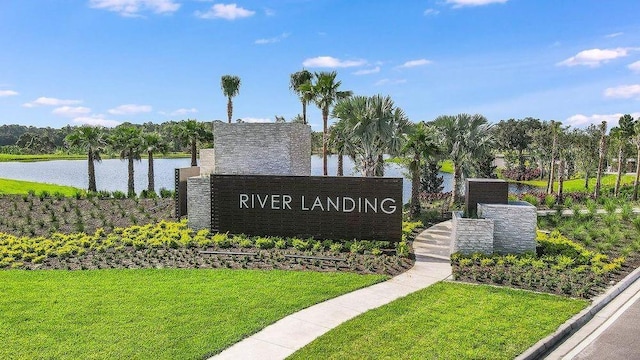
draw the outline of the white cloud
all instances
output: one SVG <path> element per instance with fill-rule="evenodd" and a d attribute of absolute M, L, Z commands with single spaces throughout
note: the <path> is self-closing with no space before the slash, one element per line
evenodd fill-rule
<path fill-rule="evenodd" d="M 432 63 L 432 61 L 425 59 L 419 59 L 415 60 L 411 60 L 406 62 L 402 65 L 401 64 L 400 68 L 409 68 L 414 67 L 427 65 Z"/>
<path fill-rule="evenodd" d="M 609 88 L 605 89 L 604 94 L 606 97 L 617 98 L 622 98 L 627 99 L 632 98 L 636 98 L 640 100 L 640 84 L 634 84 L 632 85 L 623 85 Z"/>
<path fill-rule="evenodd" d="M 566 125 L 570 125 L 574 127 L 585 127 L 591 124 L 599 124 L 603 121 L 607 121 L 607 126 L 609 129 L 618 125 L 618 121 L 624 114 L 620 113 L 615 114 L 595 114 L 589 115 L 577 114 L 570 117 L 566 119 L 563 123 Z M 635 118 L 640 117 L 640 112 L 629 114 Z"/>
<path fill-rule="evenodd" d="M 170 113 L 169 115 L 174 116 L 181 116 L 194 113 L 196 113 L 199 111 L 195 108 L 189 108 L 191 109 L 184 108 L 180 108 Z"/>
<path fill-rule="evenodd" d="M 611 34 L 605 35 L 605 38 L 612 38 L 620 36 L 624 34 L 623 32 L 615 32 L 617 33 L 613 33 Z"/>
<path fill-rule="evenodd" d="M 83 102 L 80 100 L 61 99 L 45 97 L 40 97 L 33 101 L 23 104 L 23 107 L 27 107 L 30 108 L 38 106 L 56 106 L 75 105 Z"/>
<path fill-rule="evenodd" d="M 425 10 L 423 14 L 426 16 L 434 16 L 439 14 L 440 12 L 441 11 L 431 8 L 429 8 Z"/>
<path fill-rule="evenodd" d="M 266 123 L 273 122 L 271 119 L 267 118 L 260 118 L 246 117 L 241 119 L 247 123 Z"/>
<path fill-rule="evenodd" d="M 376 66 L 376 67 L 369 69 L 365 69 L 359 70 L 353 73 L 355 75 L 364 75 L 378 73 L 380 72 L 380 66 Z"/>
<path fill-rule="evenodd" d="M 639 72 L 640 74 L 640 61 L 637 61 L 629 65 L 628 66 L 629 69 L 635 72 Z"/>
<path fill-rule="evenodd" d="M 447 5 L 448 4 L 452 4 L 454 8 L 458 8 L 468 6 L 478 6 L 487 5 L 495 3 L 505 3 L 509 0 L 446 0 Z"/>
<path fill-rule="evenodd" d="M 288 33 L 283 33 L 278 36 L 271 38 L 269 38 L 259 39 L 254 42 L 256 44 L 261 44 L 259 45 L 265 44 L 276 43 L 281 41 L 282 40 L 287 38 L 290 34 Z"/>
<path fill-rule="evenodd" d="M 140 12 L 146 11 L 150 11 L 157 14 L 172 13 L 178 10 L 181 5 L 171 0 L 90 0 L 89 6 L 93 8 L 116 12 L 122 16 L 129 17 L 138 17 Z"/>
<path fill-rule="evenodd" d="M 78 116 L 89 114 L 91 111 L 91 109 L 86 107 L 79 107 L 63 106 L 61 107 L 56 108 L 52 111 L 52 115 L 53 114 L 66 117 L 80 117 Z"/>
<path fill-rule="evenodd" d="M 121 105 L 115 108 L 108 110 L 108 113 L 115 115 L 131 115 L 150 112 L 152 111 L 152 107 L 148 105 L 126 104 L 125 105 Z"/>
<path fill-rule="evenodd" d="M 386 79 L 382 79 L 376 82 L 374 85 L 378 86 L 383 85 L 387 85 L 402 84 L 407 82 L 407 80 L 405 79 L 392 79 L 384 78 Z"/>
<path fill-rule="evenodd" d="M 83 124 L 94 126 L 114 127 L 121 124 L 121 122 L 115 120 L 111 120 L 105 119 L 103 115 L 90 115 L 92 116 L 77 117 L 73 119 L 74 123 Z"/>
<path fill-rule="evenodd" d="M 255 11 L 245 9 L 241 7 L 237 7 L 237 4 L 233 3 L 231 4 L 214 4 L 208 11 L 204 12 L 196 11 L 195 14 L 198 17 L 204 19 L 211 19 L 220 18 L 228 20 L 234 20 L 238 18 L 242 18 L 249 17 L 255 14 Z"/>
<path fill-rule="evenodd" d="M 302 66 L 312 68 L 316 67 L 337 68 L 341 68 L 362 66 L 368 63 L 364 60 L 342 60 L 329 56 L 320 56 L 318 57 L 305 59 Z"/>
<path fill-rule="evenodd" d="M 19 94 L 18 92 L 11 90 L 0 90 L 0 97 L 2 97 L 15 96 Z"/>
<path fill-rule="evenodd" d="M 576 55 L 556 64 L 560 66 L 570 66 L 583 65 L 592 67 L 596 67 L 611 60 L 618 58 L 627 56 L 630 50 L 633 50 L 629 48 L 601 49 L 596 49 L 583 50 Z"/>

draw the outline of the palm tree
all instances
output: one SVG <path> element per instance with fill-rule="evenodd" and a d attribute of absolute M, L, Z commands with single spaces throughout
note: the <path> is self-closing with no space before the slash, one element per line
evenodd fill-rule
<path fill-rule="evenodd" d="M 111 132 L 111 136 L 110 138 L 113 149 L 119 152 L 121 160 L 128 159 L 128 181 L 127 192 L 129 197 L 133 197 L 136 196 L 134 182 L 134 160 L 140 160 L 140 156 L 143 149 L 141 129 L 128 123 L 125 123 L 118 126 Z"/>
<path fill-rule="evenodd" d="M 594 192 L 594 198 L 597 200 L 600 194 L 601 182 L 602 174 L 604 170 L 605 161 L 606 157 L 607 137 L 606 133 L 607 127 L 607 122 L 603 121 L 599 127 L 600 134 L 599 151 L 599 156 L 598 167 L 596 177 L 596 182 Z"/>
<path fill-rule="evenodd" d="M 411 173 L 411 180 L 412 184 L 411 191 L 411 201 L 410 216 L 415 219 L 419 217 L 421 209 L 419 196 L 420 190 L 420 171 L 426 159 L 433 156 L 438 153 L 439 147 L 435 138 L 436 130 L 427 126 L 423 121 L 412 126 L 411 131 L 407 134 L 405 143 L 401 151 L 402 154 L 409 157 L 408 162 L 408 168 Z"/>
<path fill-rule="evenodd" d="M 638 192 L 640 185 L 640 117 L 634 122 L 633 127 L 634 133 L 632 139 L 633 144 L 636 146 L 637 153 L 636 162 L 636 175 L 634 180 L 633 201 L 638 200 Z"/>
<path fill-rule="evenodd" d="M 468 173 L 472 170 L 474 163 L 478 161 L 478 154 L 486 154 L 492 145 L 491 127 L 484 116 L 480 115 L 459 114 L 455 116 L 441 116 L 434 120 L 435 127 L 441 132 L 443 144 L 443 149 L 453 163 L 453 170 L 454 170 L 452 195 L 450 201 L 452 206 L 456 202 L 460 192 L 460 185 L 463 174 Z"/>
<path fill-rule="evenodd" d="M 312 92 L 308 91 L 310 88 L 302 86 L 305 84 L 310 84 L 313 78 L 313 74 L 309 71 L 305 69 L 294 73 L 290 74 L 290 90 L 297 94 L 302 104 L 302 114 L 303 124 L 307 124 L 307 119 L 306 112 L 307 104 L 312 100 L 313 96 Z"/>
<path fill-rule="evenodd" d="M 550 165 L 549 176 L 547 184 L 547 194 L 553 194 L 553 189 L 555 164 L 557 155 L 558 147 L 558 135 L 561 129 L 560 128 L 561 123 L 551 120 L 549 129 L 551 133 L 552 137 L 552 144 Z"/>
<path fill-rule="evenodd" d="M 184 143 L 188 143 L 190 145 L 191 161 L 191 166 L 197 166 L 197 141 L 211 141 L 213 138 L 213 134 L 204 123 L 201 123 L 194 119 L 187 119 L 186 121 L 182 121 L 175 125 L 173 129 L 174 135 Z"/>
<path fill-rule="evenodd" d="M 634 123 L 633 118 L 628 113 L 619 118 L 618 127 L 612 128 L 610 134 L 611 137 L 618 147 L 618 169 L 614 191 L 615 198 L 619 195 L 622 175 L 626 164 L 625 158 L 625 149 L 630 139 L 633 135 L 634 129 Z"/>
<path fill-rule="evenodd" d="M 345 122 L 338 121 L 330 127 L 329 132 L 329 144 L 332 149 L 335 150 L 338 157 L 337 165 L 337 169 L 336 176 L 344 176 L 344 155 L 351 153 L 349 147 L 348 137 L 349 135 L 345 125 L 347 124 Z"/>
<path fill-rule="evenodd" d="M 328 176 L 327 163 L 328 128 L 328 119 L 331 106 L 339 100 L 346 98 L 352 95 L 351 91 L 338 91 L 342 81 L 336 81 L 337 72 L 333 71 L 331 72 L 316 72 L 314 75 L 315 79 L 315 83 L 305 83 L 300 86 L 301 91 L 309 93 L 313 98 L 314 103 L 321 109 L 323 120 L 323 174 Z"/>
<path fill-rule="evenodd" d="M 154 161 L 154 153 L 158 153 L 165 154 L 169 151 L 169 144 L 159 133 L 155 132 L 149 133 L 143 133 L 142 138 L 142 145 L 148 156 L 148 184 L 147 191 L 151 193 L 151 192 L 155 192 Z"/>
<path fill-rule="evenodd" d="M 65 137 L 65 142 L 70 146 L 80 147 L 87 152 L 88 166 L 88 191 L 92 192 L 96 192 L 95 166 L 94 162 L 96 161 L 101 162 L 101 154 L 104 150 L 107 144 L 103 128 L 84 125 L 77 128 Z"/>
<path fill-rule="evenodd" d="M 402 142 L 410 124 L 403 111 L 395 106 L 391 98 L 378 95 L 372 97 L 356 96 L 340 100 L 333 110 L 332 116 L 340 119 L 336 126 L 344 127 L 346 134 L 345 139 L 347 148 L 356 161 L 356 167 L 360 169 L 364 176 L 380 176 L 384 164 L 382 160 L 384 154 L 398 154 L 402 146 Z"/>
<path fill-rule="evenodd" d="M 241 82 L 240 78 L 238 76 L 230 75 L 223 75 L 221 78 L 221 86 L 224 96 L 226 96 L 228 100 L 227 107 L 228 123 L 232 123 L 231 122 L 233 111 L 233 107 L 232 98 L 238 95 Z"/>

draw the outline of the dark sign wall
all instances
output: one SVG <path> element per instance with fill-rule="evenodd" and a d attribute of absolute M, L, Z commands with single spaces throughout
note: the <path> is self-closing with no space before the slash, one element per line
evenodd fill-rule
<path fill-rule="evenodd" d="M 402 179 L 396 178 L 317 177 L 297 176 L 223 175 L 211 175 L 211 227 L 213 231 L 262 235 L 312 237 L 319 239 L 350 240 L 354 239 L 369 240 L 400 241 L 402 222 Z"/>

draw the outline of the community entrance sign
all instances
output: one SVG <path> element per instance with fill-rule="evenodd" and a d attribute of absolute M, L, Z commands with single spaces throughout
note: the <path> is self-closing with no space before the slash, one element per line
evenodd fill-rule
<path fill-rule="evenodd" d="M 402 178 L 315 177 L 305 176 L 235 175 L 211 175 L 210 177 L 211 189 L 211 230 L 219 232 L 244 233 L 250 235 L 264 235 L 310 237 L 318 239 L 353 239 L 370 240 L 401 241 L 402 213 Z"/>

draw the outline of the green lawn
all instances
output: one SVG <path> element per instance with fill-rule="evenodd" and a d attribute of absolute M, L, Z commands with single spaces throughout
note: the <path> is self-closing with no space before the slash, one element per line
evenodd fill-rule
<path fill-rule="evenodd" d="M 219 352 L 230 345 L 293 312 L 338 295 L 383 280 L 383 276 L 346 273 L 327 273 L 284 271 L 154 269 L 148 270 L 44 271 L 0 271 L 0 359 L 194 359 Z"/>
<path fill-rule="evenodd" d="M 74 187 L 43 183 L 9 179 L 4 179 L 0 178 L 0 194 L 26 194 L 31 190 L 38 194 L 43 191 L 47 191 L 51 194 L 57 193 L 61 193 L 67 196 L 72 196 L 78 192 L 82 192 L 83 190 Z"/>
<path fill-rule="evenodd" d="M 291 359 L 496 359 L 512 359 L 555 330 L 561 324 L 588 305 L 587 301 L 571 299 L 544 294 L 501 288 L 442 282 L 381 307 L 365 313 L 327 333 L 293 355 Z"/>
<path fill-rule="evenodd" d="M 584 185 L 584 178 L 577 179 L 565 180 L 563 190 L 566 192 L 581 191 L 592 191 L 595 186 L 595 178 L 589 178 L 589 189 L 585 190 Z M 613 174 L 609 174 L 602 177 L 601 182 L 603 187 L 614 187 L 617 175 Z M 532 180 L 530 181 L 523 181 L 521 183 L 537 187 L 545 188 L 547 184 L 546 180 Z M 635 175 L 623 175 L 621 181 L 622 185 L 632 185 L 635 179 Z M 554 184 L 554 191 L 557 191 L 558 183 L 557 180 Z"/>

